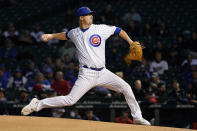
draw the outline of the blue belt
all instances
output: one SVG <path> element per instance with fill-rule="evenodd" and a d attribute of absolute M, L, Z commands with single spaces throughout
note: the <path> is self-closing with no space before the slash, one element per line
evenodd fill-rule
<path fill-rule="evenodd" d="M 87 65 L 83 65 L 84 69 L 85 68 L 91 69 L 97 71 L 101 71 L 104 67 L 99 68 L 89 67 Z"/>

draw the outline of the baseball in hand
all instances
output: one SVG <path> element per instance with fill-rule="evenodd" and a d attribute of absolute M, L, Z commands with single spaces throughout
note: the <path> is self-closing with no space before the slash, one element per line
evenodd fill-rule
<path fill-rule="evenodd" d="M 41 36 L 42 40 L 42 41 L 46 42 L 52 39 L 52 34 L 44 34 Z"/>

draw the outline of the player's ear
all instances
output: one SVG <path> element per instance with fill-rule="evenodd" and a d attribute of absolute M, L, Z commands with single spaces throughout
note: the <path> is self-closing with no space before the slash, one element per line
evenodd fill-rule
<path fill-rule="evenodd" d="M 79 16 L 79 20 L 83 20 L 83 16 Z"/>

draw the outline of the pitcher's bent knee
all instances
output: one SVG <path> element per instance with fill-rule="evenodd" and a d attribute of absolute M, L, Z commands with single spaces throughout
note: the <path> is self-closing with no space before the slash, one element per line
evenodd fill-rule
<path fill-rule="evenodd" d="M 71 106 L 75 104 L 75 103 L 79 100 L 75 98 L 71 95 L 66 95 L 68 96 L 64 96 L 63 95 L 64 99 L 65 106 Z"/>
<path fill-rule="evenodd" d="M 122 92 L 123 94 L 126 93 L 131 90 L 131 86 L 129 84 L 125 84 L 122 88 Z"/>

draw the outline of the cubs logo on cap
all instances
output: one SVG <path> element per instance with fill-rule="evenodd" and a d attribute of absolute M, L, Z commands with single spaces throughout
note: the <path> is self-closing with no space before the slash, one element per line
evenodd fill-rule
<path fill-rule="evenodd" d="M 101 37 L 97 34 L 95 34 L 91 36 L 89 40 L 90 44 L 95 47 L 98 47 L 101 43 Z"/>

